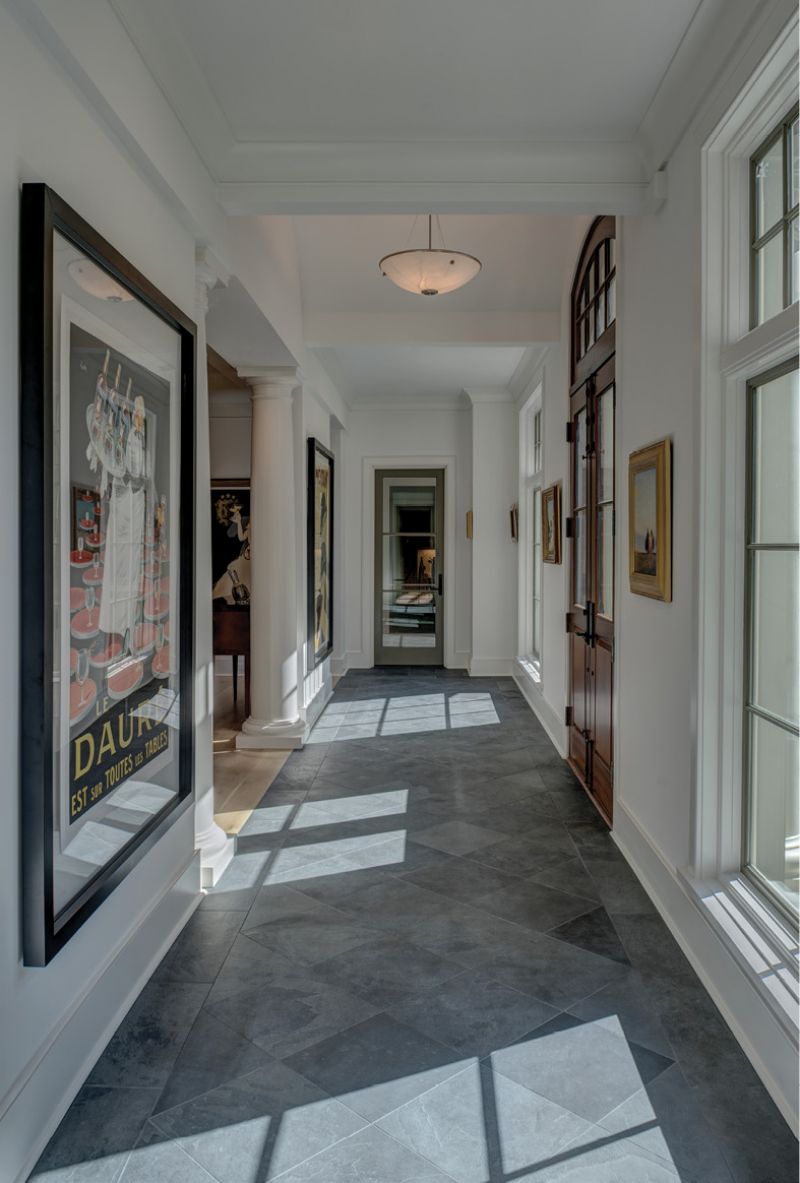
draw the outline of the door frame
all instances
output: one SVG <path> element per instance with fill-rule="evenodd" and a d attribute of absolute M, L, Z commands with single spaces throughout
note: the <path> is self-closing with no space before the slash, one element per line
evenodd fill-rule
<path fill-rule="evenodd" d="M 447 617 L 444 600 L 444 565 L 447 555 L 444 525 L 445 474 L 443 468 L 411 469 L 393 467 L 386 469 L 376 469 L 373 493 L 375 504 L 374 533 L 374 558 L 373 643 L 376 656 L 381 649 L 381 665 L 398 666 L 442 667 L 444 663 L 444 634 Z M 419 488 L 435 488 L 432 535 L 440 540 L 436 543 L 436 564 L 437 582 L 441 581 L 442 592 L 435 613 L 435 646 L 431 648 L 422 647 L 408 651 L 408 658 L 403 661 L 406 651 L 401 647 L 392 650 L 390 658 L 380 640 L 383 634 L 379 597 L 383 590 L 383 580 L 378 574 L 379 558 L 383 535 L 381 525 L 376 517 L 383 495 L 379 488 L 380 480 L 396 480 L 401 485 L 408 481 L 411 488 L 415 479 L 429 482 Z"/>
<path fill-rule="evenodd" d="M 444 561 L 443 565 L 444 587 L 444 668 L 466 667 L 466 656 L 458 663 L 456 659 L 455 636 L 455 616 L 459 600 L 455 576 L 456 528 L 455 506 L 457 485 L 457 465 L 455 456 L 366 456 L 362 461 L 362 567 L 361 578 L 362 600 L 362 644 L 363 664 L 350 658 L 350 668 L 373 668 L 375 661 L 374 630 L 375 595 L 374 588 L 375 538 L 375 473 L 382 469 L 426 470 L 441 469 L 444 474 Z"/>

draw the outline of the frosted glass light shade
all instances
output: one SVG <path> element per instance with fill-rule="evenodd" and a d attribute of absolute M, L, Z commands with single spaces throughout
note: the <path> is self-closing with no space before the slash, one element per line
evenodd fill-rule
<path fill-rule="evenodd" d="M 133 295 L 120 285 L 106 272 L 92 261 L 84 257 L 73 261 L 68 265 L 67 270 L 70 276 L 79 287 L 88 294 L 100 299 L 112 302 L 126 302 L 134 299 Z"/>
<path fill-rule="evenodd" d="M 481 261 L 465 253 L 443 249 L 417 249 L 398 252 L 386 256 L 378 263 L 381 273 L 402 289 L 415 294 L 430 295 L 444 294 L 462 287 L 476 276 L 481 269 Z"/>

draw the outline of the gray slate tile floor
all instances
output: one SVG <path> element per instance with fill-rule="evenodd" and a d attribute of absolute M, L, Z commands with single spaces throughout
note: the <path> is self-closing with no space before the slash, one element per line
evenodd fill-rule
<path fill-rule="evenodd" d="M 407 669 L 353 674 L 341 681 L 307 748 L 292 755 L 242 832 L 236 858 L 220 884 L 205 899 L 108 1045 L 30 1178 L 57 1183 L 440 1183 L 797 1183 L 797 1144 L 646 895 L 511 681 Z"/>

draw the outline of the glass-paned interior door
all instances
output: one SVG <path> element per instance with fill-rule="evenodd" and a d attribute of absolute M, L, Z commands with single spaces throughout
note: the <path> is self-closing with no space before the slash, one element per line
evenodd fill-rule
<path fill-rule="evenodd" d="M 443 515 L 444 473 L 439 470 L 415 470 L 393 471 L 376 471 L 375 556 L 375 664 L 443 665 Z"/>

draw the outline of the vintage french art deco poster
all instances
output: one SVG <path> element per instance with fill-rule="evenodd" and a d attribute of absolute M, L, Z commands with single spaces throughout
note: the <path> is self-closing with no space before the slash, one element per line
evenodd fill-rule
<path fill-rule="evenodd" d="M 333 648 L 333 484 L 334 456 L 315 439 L 309 437 L 308 447 L 307 527 L 308 601 L 308 666 L 313 668 L 328 656 Z"/>
<path fill-rule="evenodd" d="M 245 480 L 212 481 L 211 496 L 212 574 L 212 596 L 214 607 L 229 606 L 248 606 L 250 601 L 250 495 L 249 482 Z"/>
<path fill-rule="evenodd" d="M 44 185 L 24 186 L 22 204 L 21 412 L 22 422 L 22 768 L 25 899 L 24 952 L 26 964 L 46 964 L 189 802 L 192 782 L 192 619 L 194 331 L 190 322 Z"/>

